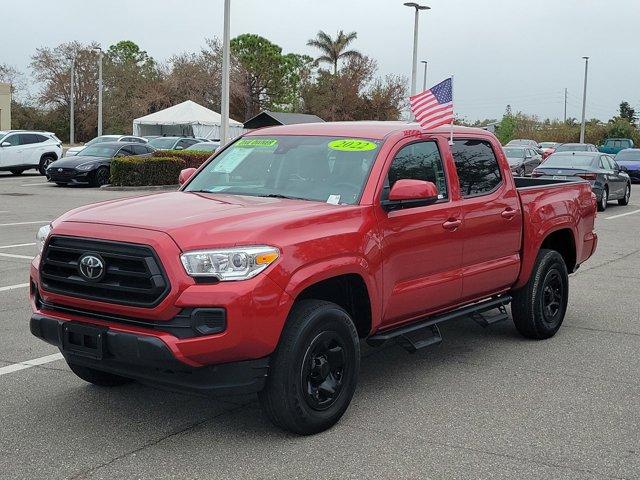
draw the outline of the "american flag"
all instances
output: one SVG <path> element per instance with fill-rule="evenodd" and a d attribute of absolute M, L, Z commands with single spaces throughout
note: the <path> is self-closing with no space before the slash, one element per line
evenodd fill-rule
<path fill-rule="evenodd" d="M 454 118 L 453 108 L 452 77 L 447 79 L 436 85 L 430 89 L 410 97 L 410 107 L 417 121 L 423 128 L 428 129 L 434 128 L 443 125 L 452 123 Z"/>

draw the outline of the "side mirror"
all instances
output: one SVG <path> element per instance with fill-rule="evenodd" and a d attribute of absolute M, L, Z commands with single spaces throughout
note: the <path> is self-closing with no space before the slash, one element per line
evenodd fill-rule
<path fill-rule="evenodd" d="M 196 171 L 198 169 L 194 168 L 188 168 L 182 170 L 179 175 L 179 185 L 181 186 L 185 184 L 193 175 Z"/>
<path fill-rule="evenodd" d="M 388 200 L 382 201 L 382 207 L 388 211 L 409 207 L 425 206 L 434 203 L 438 200 L 438 189 L 434 183 L 426 181 L 410 179 L 402 179 L 395 182 L 389 193 Z"/>
<path fill-rule="evenodd" d="M 628 168 L 627 167 L 623 165 L 619 165 L 619 171 L 626 172 L 628 171 Z"/>
<path fill-rule="evenodd" d="M 5 142 L 7 141 L 3 142 L 1 143 L 3 144 L 0 144 L 1 147 L 8 147 L 12 145 L 10 142 Z"/>

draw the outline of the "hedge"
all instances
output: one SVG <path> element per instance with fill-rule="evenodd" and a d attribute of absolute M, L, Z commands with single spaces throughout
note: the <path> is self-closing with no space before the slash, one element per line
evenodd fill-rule
<path fill-rule="evenodd" d="M 194 150 L 193 151 L 177 150 L 159 150 L 153 153 L 153 157 L 174 158 L 182 159 L 185 163 L 187 168 L 198 168 L 213 155 L 213 153 Z"/>
<path fill-rule="evenodd" d="M 139 186 L 162 185 L 177 185 L 180 171 L 188 167 L 184 159 L 173 157 L 153 157 L 133 156 L 129 157 L 114 158 L 111 163 L 111 184 L 115 186 Z"/>

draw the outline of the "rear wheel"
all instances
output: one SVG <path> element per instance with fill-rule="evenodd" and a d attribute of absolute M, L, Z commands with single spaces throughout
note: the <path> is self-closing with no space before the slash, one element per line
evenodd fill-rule
<path fill-rule="evenodd" d="M 108 387 L 117 386 L 133 382 L 133 380 L 128 378 L 106 372 L 83 366 L 67 361 L 68 365 L 73 372 L 81 379 L 98 386 Z"/>
<path fill-rule="evenodd" d="M 608 189 L 609 188 L 605 187 L 602 192 L 601 198 L 598 204 L 598 211 L 602 212 L 606 210 L 608 202 L 608 198 L 609 194 Z"/>
<path fill-rule="evenodd" d="M 631 191 L 631 187 L 630 183 L 628 183 L 625 188 L 625 193 L 623 197 L 624 198 L 619 199 L 618 202 L 619 205 L 624 206 L 628 205 L 630 198 Z"/>
<path fill-rule="evenodd" d="M 511 306 L 513 320 L 518 331 L 525 337 L 535 339 L 544 339 L 552 337 L 559 329 L 563 321 L 567 309 L 569 281 L 566 265 L 563 258 L 556 250 L 541 249 L 528 282 L 524 287 L 512 294 L 513 298 Z"/>
<path fill-rule="evenodd" d="M 348 407 L 356 387 L 360 361 L 359 341 L 356 329 L 349 315 L 339 306 L 330 302 L 314 300 L 302 300 L 293 307 L 273 358 L 265 389 L 258 394 L 265 414 L 276 426 L 301 435 L 314 434 L 328 429 L 340 419 Z"/>
<path fill-rule="evenodd" d="M 56 161 L 56 157 L 50 154 L 46 154 L 41 158 L 40 163 L 38 169 L 40 174 L 42 175 L 46 175 L 46 170 L 50 164 Z"/>
<path fill-rule="evenodd" d="M 91 185 L 94 186 L 100 187 L 109 183 L 110 179 L 110 171 L 109 167 L 101 167 L 96 170 L 93 173 L 91 181 Z"/>

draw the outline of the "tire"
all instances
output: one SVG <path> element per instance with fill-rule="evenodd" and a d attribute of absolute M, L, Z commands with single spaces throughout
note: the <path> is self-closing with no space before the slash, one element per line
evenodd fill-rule
<path fill-rule="evenodd" d="M 598 203 L 598 208 L 597 206 L 598 211 L 603 212 L 606 210 L 608 201 L 608 195 L 609 195 L 607 186 L 606 188 L 605 186 L 602 193 L 601 198 Z"/>
<path fill-rule="evenodd" d="M 67 184 L 65 183 L 59 182 L 55 182 L 57 186 L 62 187 L 67 186 Z"/>
<path fill-rule="evenodd" d="M 94 369 L 92 368 L 79 365 L 67 361 L 67 363 L 70 368 L 78 377 L 87 382 L 99 386 L 106 387 L 110 387 L 122 385 L 133 382 L 133 380 L 128 378 Z"/>
<path fill-rule="evenodd" d="M 46 169 L 49 165 L 55 161 L 56 161 L 56 157 L 50 154 L 46 154 L 42 156 L 38 169 L 40 174 L 42 175 L 46 175 Z"/>
<path fill-rule="evenodd" d="M 271 422 L 282 429 L 301 435 L 314 434 L 328 429 L 337 423 L 348 407 L 356 388 L 360 362 L 360 351 L 357 331 L 348 313 L 336 304 L 327 301 L 303 300 L 296 303 L 290 313 L 273 357 L 265 389 L 258 394 L 264 412 Z"/>
<path fill-rule="evenodd" d="M 630 199 L 631 189 L 631 185 L 632 184 L 628 183 L 625 188 L 625 193 L 623 197 L 624 198 L 619 199 L 618 202 L 619 205 L 624 206 L 628 205 Z"/>
<path fill-rule="evenodd" d="M 561 326 L 567 309 L 569 286 L 567 269 L 563 258 L 556 250 L 541 249 L 538 255 L 528 283 L 521 289 L 512 293 L 513 300 L 511 306 L 512 315 L 516 328 L 523 336 L 533 339 L 545 339 L 554 336 Z"/>
<path fill-rule="evenodd" d="M 94 171 L 91 177 L 90 184 L 95 187 L 100 187 L 106 185 L 110 182 L 110 168 L 104 166 L 100 167 Z"/>
<path fill-rule="evenodd" d="M 21 175 L 25 171 L 22 169 L 11 169 L 10 171 L 12 175 L 18 176 Z"/>

